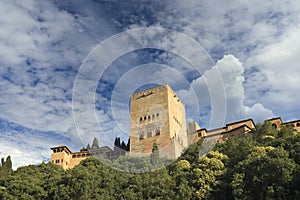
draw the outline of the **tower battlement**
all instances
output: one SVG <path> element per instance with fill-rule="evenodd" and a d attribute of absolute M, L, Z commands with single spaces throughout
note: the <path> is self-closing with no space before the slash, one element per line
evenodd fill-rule
<path fill-rule="evenodd" d="M 143 90 L 132 94 L 131 96 L 131 100 L 136 100 L 143 97 L 150 95 L 154 93 L 160 92 L 162 90 L 167 90 L 171 93 L 173 94 L 177 101 L 183 104 L 182 100 L 181 100 L 168 84 L 163 84 L 165 85 L 160 85 L 155 87 Z"/>

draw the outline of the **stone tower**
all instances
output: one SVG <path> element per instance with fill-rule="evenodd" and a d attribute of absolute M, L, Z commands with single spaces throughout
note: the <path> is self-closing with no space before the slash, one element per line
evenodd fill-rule
<path fill-rule="evenodd" d="M 188 144 L 187 140 L 185 107 L 183 103 L 169 86 L 166 84 L 132 94 L 130 101 L 130 155 L 143 155 L 151 154 L 154 143 L 158 145 L 160 156 L 172 159 L 179 157 L 183 150 Z"/>

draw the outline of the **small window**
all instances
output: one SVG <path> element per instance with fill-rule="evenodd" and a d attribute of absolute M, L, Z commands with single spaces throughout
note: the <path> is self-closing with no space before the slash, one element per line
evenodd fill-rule
<path fill-rule="evenodd" d="M 147 134 L 147 138 L 153 137 L 152 136 L 152 134 L 150 130 Z"/>
<path fill-rule="evenodd" d="M 149 116 L 151 115 L 148 115 L 148 119 L 149 121 L 151 117 Z"/>
<path fill-rule="evenodd" d="M 156 117 L 160 116 L 159 115 L 159 113 L 156 113 Z"/>
<path fill-rule="evenodd" d="M 63 162 L 63 159 L 61 159 L 61 162 Z"/>
<path fill-rule="evenodd" d="M 155 117 L 155 114 L 152 114 L 152 119 L 156 118 Z"/>
<path fill-rule="evenodd" d="M 296 127 L 300 127 L 300 123 L 298 122 L 296 125 Z"/>
<path fill-rule="evenodd" d="M 272 126 L 273 128 L 277 129 L 277 125 L 276 124 L 272 124 Z"/>
<path fill-rule="evenodd" d="M 140 121 L 142 121 L 142 117 L 140 117 Z"/>
<path fill-rule="evenodd" d="M 144 139 L 144 134 L 141 134 L 140 136 L 140 140 Z"/>
<path fill-rule="evenodd" d="M 148 117 L 144 116 L 144 120 L 148 119 L 146 118 Z"/>
<path fill-rule="evenodd" d="M 158 129 L 157 128 L 156 133 L 157 136 L 160 135 L 160 130 Z"/>

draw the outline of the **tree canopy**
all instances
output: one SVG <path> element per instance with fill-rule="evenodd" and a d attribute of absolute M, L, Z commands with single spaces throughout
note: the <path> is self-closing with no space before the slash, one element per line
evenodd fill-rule
<path fill-rule="evenodd" d="M 57 165 L 50 163 L 20 167 L 16 170 L 12 170 L 11 156 L 1 159 L 0 172 L 0 199 L 170 199 L 174 200 L 179 199 L 300 199 L 300 135 L 288 126 L 278 131 L 267 123 L 257 125 L 258 128 L 253 133 L 253 137 L 231 137 L 226 142 L 216 145 L 214 149 L 205 155 L 201 153 L 201 141 L 190 146 L 176 161 L 171 163 L 159 157 L 157 144 L 153 146 L 152 154 L 147 157 L 140 157 L 122 156 L 110 163 L 112 167 L 106 165 L 95 158 L 91 157 L 84 160 L 73 169 L 65 171 Z M 94 141 L 92 147 L 98 146 L 98 141 Z M 151 171 L 152 166 L 158 167 Z M 123 171 L 115 170 L 114 168 L 122 169 Z"/>

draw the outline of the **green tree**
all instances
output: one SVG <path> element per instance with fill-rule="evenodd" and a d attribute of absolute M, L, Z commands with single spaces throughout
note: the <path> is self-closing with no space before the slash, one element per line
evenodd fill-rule
<path fill-rule="evenodd" d="M 40 171 L 38 166 L 30 165 L 31 166 L 22 167 L 18 168 L 16 172 L 14 172 L 14 175 L 9 177 L 5 186 L 6 188 L 5 192 L 17 199 L 45 199 L 47 196 L 47 192 L 43 187 L 44 182 L 43 179 L 43 173 Z"/>
<path fill-rule="evenodd" d="M 224 154 L 229 158 L 227 164 L 229 168 L 231 168 L 237 164 L 239 162 L 245 159 L 252 149 L 255 144 L 253 140 L 249 137 L 241 137 L 233 136 L 229 138 L 225 143 L 217 144 L 214 150 L 218 151 Z"/>
<path fill-rule="evenodd" d="M 196 190 L 195 195 L 198 199 L 205 199 L 210 198 L 212 193 L 214 189 L 219 187 L 220 186 L 222 182 L 221 181 L 222 176 L 225 174 L 226 170 L 225 165 L 224 163 L 227 161 L 228 157 L 224 154 L 220 153 L 216 151 L 212 151 L 206 156 L 198 159 L 197 166 L 197 167 L 193 169 L 193 176 L 192 183 L 193 181 L 193 186 Z"/>
<path fill-rule="evenodd" d="M 192 167 L 189 161 L 185 160 L 179 160 L 174 163 L 173 163 L 169 166 L 168 167 L 170 176 L 171 176 L 175 183 L 175 185 L 172 190 L 174 190 L 176 195 L 175 199 L 191 199 L 196 196 L 194 196 L 195 190 L 192 186 L 191 177 L 192 179 Z"/>
<path fill-rule="evenodd" d="M 267 147 L 254 147 L 246 159 L 242 161 L 236 166 L 234 175 L 233 180 L 231 184 L 233 191 L 233 196 L 238 199 L 242 197 L 245 199 L 267 199 L 271 198 L 280 199 L 286 199 L 287 186 L 290 185 L 293 178 L 293 173 L 296 167 L 295 163 L 292 159 L 288 158 L 288 153 L 281 148 Z"/>
<path fill-rule="evenodd" d="M 1 189 L 5 188 L 4 185 L 6 185 L 7 180 L 11 175 L 13 171 L 12 167 L 12 163 L 11 158 L 9 155 L 6 159 L 5 161 L 3 157 L 1 160 L 0 171 L 0 189 L 3 188 Z"/>
<path fill-rule="evenodd" d="M 256 130 L 253 131 L 253 135 L 256 140 L 257 141 L 261 143 L 271 140 L 278 136 L 278 130 L 272 126 L 272 124 L 268 121 L 266 121 L 262 124 L 258 123 L 257 125 L 256 123 Z"/>
<path fill-rule="evenodd" d="M 278 138 L 267 144 L 274 147 L 277 148 L 283 147 L 282 148 L 289 153 L 289 157 L 293 159 L 299 166 L 300 164 L 300 134 L 296 134 L 295 136 L 294 134 L 292 135 L 279 138 Z"/>
<path fill-rule="evenodd" d="M 283 125 L 278 133 L 278 136 L 281 137 L 289 137 L 294 135 L 294 131 L 292 127 L 288 125 Z"/>
<path fill-rule="evenodd" d="M 155 143 L 154 143 L 152 148 L 152 152 L 150 156 L 150 161 L 152 165 L 158 165 L 159 163 L 159 152 L 158 145 Z"/>
<path fill-rule="evenodd" d="M 127 142 L 127 146 L 126 150 L 129 151 L 130 151 L 130 137 L 129 137 Z"/>
<path fill-rule="evenodd" d="M 1 158 L 0 172 L 1 171 L 4 173 L 8 173 L 12 172 L 12 163 L 11 158 L 12 157 L 8 156 L 5 161 L 4 158 Z"/>
<path fill-rule="evenodd" d="M 191 163 L 196 163 L 198 159 L 200 156 L 200 152 L 201 146 L 203 142 L 203 139 L 200 139 L 197 143 L 193 144 L 190 145 L 183 153 L 178 159 L 186 160 L 190 162 Z"/>

